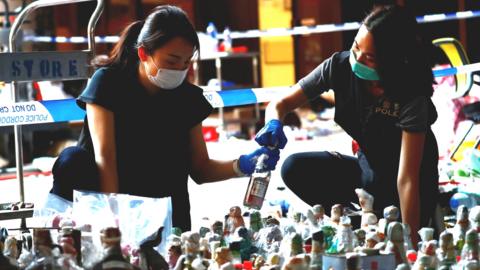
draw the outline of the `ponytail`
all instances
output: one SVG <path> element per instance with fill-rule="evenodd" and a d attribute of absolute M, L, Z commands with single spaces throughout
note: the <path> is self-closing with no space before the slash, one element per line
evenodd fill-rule
<path fill-rule="evenodd" d="M 115 45 L 111 52 L 109 57 L 104 59 L 98 58 L 93 61 L 93 65 L 97 68 L 102 67 L 113 67 L 122 69 L 126 69 L 135 66 L 139 61 L 136 48 L 137 39 L 141 31 L 144 24 L 144 20 L 140 20 L 132 23 L 125 28 L 122 32 L 120 36 L 119 40 Z"/>

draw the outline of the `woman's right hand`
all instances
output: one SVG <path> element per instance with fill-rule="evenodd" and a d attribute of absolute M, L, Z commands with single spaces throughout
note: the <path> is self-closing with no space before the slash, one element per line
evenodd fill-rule
<path fill-rule="evenodd" d="M 268 156 L 264 162 L 264 169 L 270 171 L 275 169 L 276 165 L 279 160 L 280 151 L 275 148 L 271 148 L 263 146 L 263 147 L 257 149 L 250 154 L 242 155 L 239 157 L 238 162 L 239 169 L 242 173 L 246 175 L 250 175 L 254 172 L 258 158 L 263 154 L 265 154 Z"/>
<path fill-rule="evenodd" d="M 273 147 L 280 149 L 283 149 L 288 141 L 283 131 L 283 125 L 280 121 L 276 119 L 271 119 L 256 135 L 255 140 L 259 145 Z"/>

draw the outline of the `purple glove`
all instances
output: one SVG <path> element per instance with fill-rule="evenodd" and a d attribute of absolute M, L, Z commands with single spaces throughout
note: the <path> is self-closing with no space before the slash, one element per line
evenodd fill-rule
<path fill-rule="evenodd" d="M 264 146 L 269 146 L 278 148 L 283 149 L 287 143 L 287 139 L 283 131 L 283 126 L 281 122 L 277 119 L 273 119 L 268 122 L 256 135 L 255 139 L 258 144 Z"/>
<path fill-rule="evenodd" d="M 269 157 L 265 161 L 265 170 L 274 170 L 277 163 L 279 159 L 279 153 L 280 153 L 278 149 L 272 149 L 262 146 L 264 147 L 259 148 L 252 153 L 245 155 L 241 155 L 238 160 L 238 165 L 241 172 L 247 175 L 251 175 L 255 170 L 256 162 L 259 156 L 265 154 Z"/>

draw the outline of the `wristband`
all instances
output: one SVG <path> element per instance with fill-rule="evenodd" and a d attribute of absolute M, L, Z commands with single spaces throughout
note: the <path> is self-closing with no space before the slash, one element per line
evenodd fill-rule
<path fill-rule="evenodd" d="M 240 170 L 238 162 L 238 159 L 235 159 L 233 162 L 233 170 L 238 177 L 242 177 L 247 175 L 245 174 Z"/>

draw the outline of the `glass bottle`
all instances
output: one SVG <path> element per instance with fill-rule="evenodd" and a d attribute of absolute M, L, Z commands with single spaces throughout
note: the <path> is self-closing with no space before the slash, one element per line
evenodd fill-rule
<path fill-rule="evenodd" d="M 271 176 L 271 172 L 265 169 L 265 161 L 269 155 L 263 154 L 258 157 L 256 164 L 255 169 L 250 179 L 246 193 L 244 199 L 244 206 L 255 209 L 260 210 L 263 204 L 263 203 Z"/>

